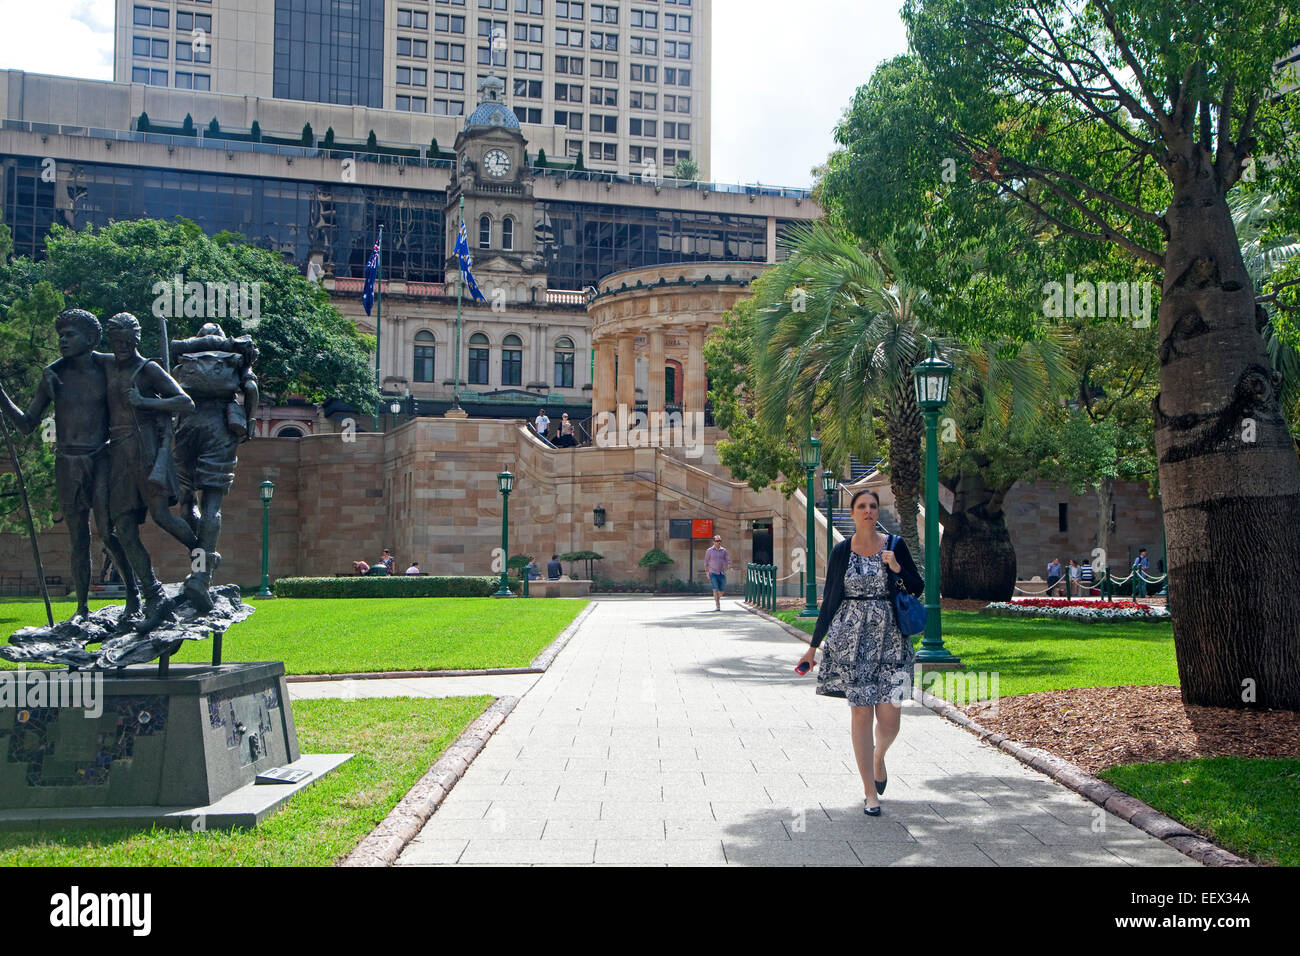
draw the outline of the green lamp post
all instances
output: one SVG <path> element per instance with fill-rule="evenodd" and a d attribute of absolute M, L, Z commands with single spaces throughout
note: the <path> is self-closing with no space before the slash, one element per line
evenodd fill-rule
<path fill-rule="evenodd" d="M 257 596 L 263 598 L 270 598 L 274 597 L 269 587 L 269 509 L 275 486 L 271 480 L 265 480 L 260 485 L 260 496 L 263 508 L 262 551 L 262 573 L 261 586 Z"/>
<path fill-rule="evenodd" d="M 806 473 L 806 515 L 807 519 L 806 538 L 806 605 L 798 617 L 818 617 L 816 586 L 816 560 L 814 500 L 815 490 L 814 479 L 816 470 L 820 462 L 820 441 L 815 437 L 811 436 L 800 444 L 800 459 Z"/>
<path fill-rule="evenodd" d="M 960 661 L 945 648 L 941 636 L 938 475 L 937 425 L 940 410 L 946 405 L 953 366 L 937 357 L 932 342 L 930 357 L 917 365 L 912 372 L 918 406 L 924 414 L 926 425 L 926 501 L 925 524 L 925 601 L 928 614 L 924 638 L 916 659 L 920 664 L 959 665 Z"/>
<path fill-rule="evenodd" d="M 826 496 L 827 540 L 827 560 L 829 565 L 830 555 L 834 545 L 833 532 L 833 496 L 837 490 L 838 484 L 835 475 L 829 472 L 823 472 L 822 479 L 822 486 Z"/>
<path fill-rule="evenodd" d="M 498 486 L 503 499 L 502 541 L 503 566 L 499 590 L 492 596 L 503 598 L 516 596 L 508 589 L 508 557 L 509 553 L 508 542 L 508 498 L 513 487 L 514 477 L 510 472 L 504 471 L 498 475 Z"/>

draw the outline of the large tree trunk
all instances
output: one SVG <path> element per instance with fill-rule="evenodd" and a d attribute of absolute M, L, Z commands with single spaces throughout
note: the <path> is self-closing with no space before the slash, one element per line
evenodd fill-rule
<path fill-rule="evenodd" d="M 1168 161 L 1175 196 L 1166 216 L 1169 233 L 1159 317 L 1161 390 L 1153 403 L 1156 445 L 1165 513 L 1171 593 L 1177 609 L 1174 636 L 1183 702 L 1196 705 L 1237 707 L 1252 706 L 1300 710 L 1300 606 L 1293 579 L 1300 560 L 1300 464 L 1278 404 L 1278 386 L 1259 335 L 1252 284 L 1245 270 L 1226 202 L 1206 152 L 1191 144 Z"/>
<path fill-rule="evenodd" d="M 1098 524 L 1097 543 L 1096 547 L 1101 551 L 1103 556 L 1102 560 L 1108 568 L 1111 564 L 1109 550 L 1109 538 L 1111 527 L 1111 515 L 1114 497 L 1114 483 L 1112 479 L 1106 477 L 1097 488 L 1097 516 Z M 1101 568 L 1094 568 L 1095 572 L 1100 573 Z"/>
<path fill-rule="evenodd" d="M 1002 504 L 1011 486 L 995 488 L 985 484 L 982 468 L 947 485 L 954 493 L 954 510 L 944 519 L 940 550 L 941 595 L 955 599 L 980 599 L 992 601 L 1007 601 L 1012 597 L 1016 579 L 1016 556 L 1006 524 Z"/>
<path fill-rule="evenodd" d="M 885 414 L 889 446 L 888 473 L 900 524 L 899 533 L 905 540 L 918 568 L 924 573 L 924 556 L 917 528 L 922 479 L 922 448 L 924 433 L 924 422 L 916 403 L 913 385 L 908 381 L 905 387 L 896 388 L 893 401 Z"/>

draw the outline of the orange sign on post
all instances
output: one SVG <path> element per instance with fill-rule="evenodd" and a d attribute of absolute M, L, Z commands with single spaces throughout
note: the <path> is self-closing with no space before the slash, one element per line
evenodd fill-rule
<path fill-rule="evenodd" d="M 712 519 L 692 519 L 692 539 L 711 539 L 714 533 Z"/>

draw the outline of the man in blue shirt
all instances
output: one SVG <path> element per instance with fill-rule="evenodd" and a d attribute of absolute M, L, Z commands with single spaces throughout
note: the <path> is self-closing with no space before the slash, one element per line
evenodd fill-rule
<path fill-rule="evenodd" d="M 1133 563 L 1132 567 L 1134 574 L 1132 593 L 1134 597 L 1147 597 L 1147 583 L 1141 575 L 1149 575 L 1149 563 L 1146 549 L 1142 548 Z"/>

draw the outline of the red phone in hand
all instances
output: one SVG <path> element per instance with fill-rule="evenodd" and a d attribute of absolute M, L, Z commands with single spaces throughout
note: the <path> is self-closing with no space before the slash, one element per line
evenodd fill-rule
<path fill-rule="evenodd" d="M 795 673 L 801 676 L 807 674 L 811 666 L 810 662 L 802 661 L 795 667 Z"/>

